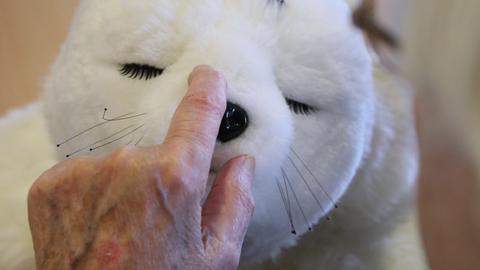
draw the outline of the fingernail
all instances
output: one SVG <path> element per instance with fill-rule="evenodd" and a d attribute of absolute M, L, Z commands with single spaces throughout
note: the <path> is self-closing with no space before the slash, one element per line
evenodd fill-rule
<path fill-rule="evenodd" d="M 199 65 L 195 67 L 194 68 L 192 72 L 202 69 L 212 69 L 210 66 L 206 65 Z"/>
<path fill-rule="evenodd" d="M 199 65 L 195 67 L 194 67 L 189 76 L 188 81 L 188 85 L 190 86 L 193 81 L 193 80 L 195 77 L 196 71 L 198 71 L 204 69 L 213 69 L 209 66 L 205 65 Z"/>

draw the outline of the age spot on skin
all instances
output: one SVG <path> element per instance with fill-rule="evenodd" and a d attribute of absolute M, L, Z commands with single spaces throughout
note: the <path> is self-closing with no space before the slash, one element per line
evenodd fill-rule
<path fill-rule="evenodd" d="M 119 263 L 121 254 L 121 250 L 120 246 L 113 241 L 104 241 L 99 245 L 97 253 L 102 269 L 116 269 L 116 267 Z"/>

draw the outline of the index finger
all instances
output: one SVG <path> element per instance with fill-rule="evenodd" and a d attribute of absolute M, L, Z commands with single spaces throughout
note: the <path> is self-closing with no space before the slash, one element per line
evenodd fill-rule
<path fill-rule="evenodd" d="M 164 144 L 174 147 L 178 152 L 179 158 L 203 172 L 208 173 L 220 124 L 226 109 L 226 83 L 222 75 L 218 72 L 207 66 L 199 66 L 192 71 L 189 78 L 189 88 L 185 96 L 178 107 L 174 115 L 167 135 Z"/>

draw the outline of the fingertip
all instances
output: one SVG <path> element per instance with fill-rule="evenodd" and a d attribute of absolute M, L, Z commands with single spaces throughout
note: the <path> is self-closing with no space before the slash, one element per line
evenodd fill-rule
<path fill-rule="evenodd" d="M 223 185 L 233 185 L 238 186 L 241 191 L 245 192 L 251 192 L 253 178 L 256 165 L 256 162 L 254 157 L 247 155 L 242 155 L 231 159 L 222 167 L 217 176 L 216 183 Z"/>
<path fill-rule="evenodd" d="M 216 82 L 220 82 L 226 85 L 226 81 L 224 77 L 221 73 L 210 66 L 206 65 L 199 65 L 194 68 L 190 74 L 188 78 L 188 84 L 189 86 L 200 79 L 208 79 L 211 81 Z"/>

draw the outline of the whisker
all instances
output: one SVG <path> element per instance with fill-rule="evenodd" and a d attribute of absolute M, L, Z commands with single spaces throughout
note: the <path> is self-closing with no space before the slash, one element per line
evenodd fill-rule
<path fill-rule="evenodd" d="M 338 208 L 338 206 L 331 197 L 325 189 L 318 179 L 309 168 L 306 164 L 300 157 L 292 147 L 291 146 L 291 150 L 292 152 L 302 164 L 303 166 L 308 172 L 318 185 L 321 189 L 322 191 L 334 205 L 335 208 Z"/>
<path fill-rule="evenodd" d="M 101 122 L 76 134 L 62 142 L 56 145 L 59 147 L 65 144 L 82 135 L 96 128 L 104 125 L 108 123 L 109 122 Z M 122 117 L 125 117 L 134 113 L 130 113 L 126 114 L 123 114 L 111 120 L 122 119 Z"/>
<path fill-rule="evenodd" d="M 95 150 L 111 144 L 120 140 L 126 137 L 131 134 L 132 134 L 141 128 L 145 126 L 145 124 L 142 124 L 133 130 L 122 136 L 116 139 L 99 146 L 95 147 L 90 149 L 90 151 L 94 151 Z"/>
<path fill-rule="evenodd" d="M 143 113 L 131 116 L 127 116 L 132 114 L 134 113 L 130 113 L 126 115 L 123 115 L 126 117 L 123 117 L 119 118 L 119 117 L 111 119 L 107 118 L 106 119 L 106 114 L 108 109 L 106 108 L 105 107 L 104 112 L 102 118 L 104 120 L 108 122 L 114 121 L 118 121 L 130 119 L 136 118 L 142 116 L 147 115 L 147 113 Z"/>
<path fill-rule="evenodd" d="M 118 131 L 107 137 L 99 140 L 87 146 L 77 150 L 71 153 L 66 155 L 67 159 L 68 158 L 82 151 L 90 148 L 97 144 L 107 140 L 135 126 L 134 124 L 132 125 L 131 125 Z"/>
<path fill-rule="evenodd" d="M 295 200 L 308 227 L 308 230 L 311 231 L 312 229 L 312 228 L 308 220 L 302 207 L 298 198 L 288 177 L 284 169 L 282 167 L 282 172 L 285 184 L 285 186 L 287 182 L 294 196 L 294 198 Z"/>
<path fill-rule="evenodd" d="M 283 177 L 284 181 L 283 179 L 284 185 L 286 198 L 288 205 L 289 210 L 290 208 L 290 214 L 291 212 L 291 202 L 288 188 L 285 177 Z M 282 169 L 283 171 L 283 168 Z"/>
<path fill-rule="evenodd" d="M 330 220 L 330 218 L 327 214 L 320 201 L 317 197 L 310 185 L 308 183 L 303 175 L 299 169 L 293 161 L 289 155 L 288 158 L 291 163 L 295 169 L 298 173 L 305 184 L 307 188 L 315 200 L 318 204 L 327 220 Z"/>
<path fill-rule="evenodd" d="M 293 221 L 291 210 L 290 203 L 287 204 L 287 201 L 286 196 L 282 187 L 277 177 L 276 182 L 277 180 L 277 186 L 279 190 L 280 194 L 282 198 L 283 205 L 288 217 L 291 228 L 291 232 L 292 234 L 296 234 L 296 232 Z"/>
<path fill-rule="evenodd" d="M 125 145 L 128 146 L 134 141 L 134 138 L 133 138 Z"/>
<path fill-rule="evenodd" d="M 145 135 L 143 135 L 135 144 L 135 146 L 138 146 L 140 142 L 144 139 Z"/>

